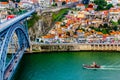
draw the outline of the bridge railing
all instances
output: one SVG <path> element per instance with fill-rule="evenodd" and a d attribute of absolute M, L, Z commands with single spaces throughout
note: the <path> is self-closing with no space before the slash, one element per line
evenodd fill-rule
<path fill-rule="evenodd" d="M 0 25 L 0 32 L 5 30 L 6 29 L 10 27 L 8 26 L 11 26 L 16 23 L 24 19 L 29 16 L 36 11 L 34 10 L 36 9 L 34 9 L 30 11 L 16 17 L 12 19 L 8 20 L 8 21 L 1 24 Z"/>

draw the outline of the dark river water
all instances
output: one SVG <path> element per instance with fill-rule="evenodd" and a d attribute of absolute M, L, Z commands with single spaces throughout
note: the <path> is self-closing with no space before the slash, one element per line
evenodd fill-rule
<path fill-rule="evenodd" d="M 13 80 L 120 80 L 120 52 L 51 52 L 49 53 L 28 54 L 25 54 L 22 59 L 19 66 L 18 65 L 18 69 L 15 75 Z M 82 65 L 84 64 L 88 64 L 88 65 L 92 63 L 94 61 L 98 62 L 96 63 L 102 66 L 102 68 L 94 70 L 92 69 L 84 69 Z"/>

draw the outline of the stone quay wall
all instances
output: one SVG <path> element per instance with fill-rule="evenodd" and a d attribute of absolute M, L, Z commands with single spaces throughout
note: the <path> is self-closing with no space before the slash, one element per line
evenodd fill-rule
<path fill-rule="evenodd" d="M 30 52 L 44 52 L 59 51 L 120 51 L 120 44 L 78 44 L 74 43 L 76 44 L 32 44 L 30 50 Z"/>

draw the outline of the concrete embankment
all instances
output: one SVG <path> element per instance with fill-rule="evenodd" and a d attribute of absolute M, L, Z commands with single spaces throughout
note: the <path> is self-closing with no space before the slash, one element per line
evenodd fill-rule
<path fill-rule="evenodd" d="M 32 44 L 31 46 L 31 50 L 30 48 L 31 52 L 43 52 L 58 51 L 120 51 L 120 45 L 118 44 Z"/>

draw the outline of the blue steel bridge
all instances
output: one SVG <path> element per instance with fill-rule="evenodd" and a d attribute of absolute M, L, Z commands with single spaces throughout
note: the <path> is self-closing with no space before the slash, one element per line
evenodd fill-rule
<path fill-rule="evenodd" d="M 9 80 L 11 79 L 13 74 L 15 73 L 17 66 L 21 59 L 23 55 L 25 50 L 30 47 L 30 42 L 28 33 L 27 24 L 27 20 L 26 22 L 27 17 L 30 17 L 32 13 L 33 13 L 37 10 L 34 9 L 30 11 L 21 15 L 16 17 L 17 18 L 11 19 L 8 21 L 4 23 L 0 24 L 0 80 Z M 80 2 L 75 2 L 77 3 L 72 3 L 64 6 L 58 7 L 56 8 L 43 10 L 41 13 L 52 11 L 54 12 L 55 11 L 59 10 L 63 8 L 69 8 L 73 7 L 73 6 L 78 4 Z"/>
<path fill-rule="evenodd" d="M 4 23 L 0 24 L 0 80 L 10 80 L 13 74 L 15 73 L 17 66 L 21 59 L 24 53 L 25 49 L 29 48 L 30 46 L 30 42 L 28 33 L 27 24 L 27 20 L 26 22 L 27 17 L 30 17 L 33 12 L 34 14 L 35 10 L 32 10 L 28 12 L 16 17 L 16 18 L 10 20 Z"/>

